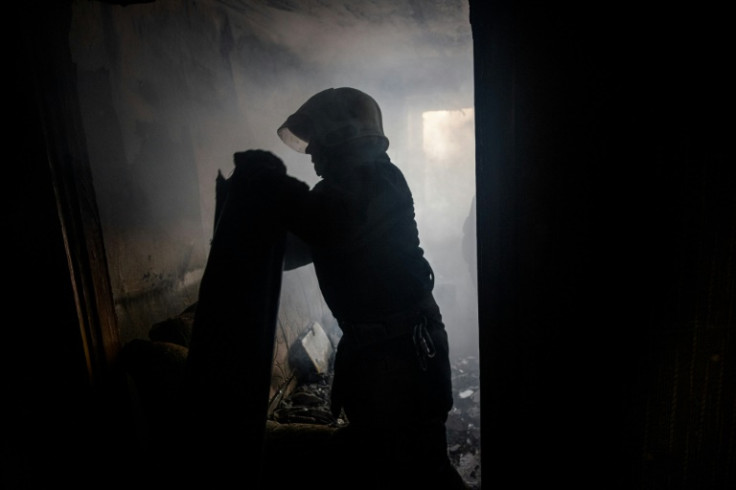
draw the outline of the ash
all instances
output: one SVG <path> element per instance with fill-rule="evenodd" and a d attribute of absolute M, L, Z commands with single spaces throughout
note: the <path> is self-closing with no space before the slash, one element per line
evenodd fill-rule
<path fill-rule="evenodd" d="M 481 462 L 480 447 L 481 436 L 480 429 L 480 374 L 478 358 L 471 356 L 451 360 L 452 376 L 454 395 L 454 406 L 448 417 L 446 425 L 447 429 L 448 447 L 450 459 L 471 490 L 480 489 L 481 475 L 480 460 Z"/>
<path fill-rule="evenodd" d="M 477 357 L 469 356 L 451 360 L 452 376 L 454 395 L 454 406 L 448 416 L 447 424 L 448 452 L 452 462 L 471 490 L 479 490 L 481 481 L 480 454 L 480 388 L 479 363 Z M 288 397 L 281 400 L 270 418 L 279 423 L 297 423 L 316 424 L 337 427 L 346 423 L 344 418 L 333 418 L 329 408 L 331 372 L 323 374 L 313 374 L 303 377 Z"/>

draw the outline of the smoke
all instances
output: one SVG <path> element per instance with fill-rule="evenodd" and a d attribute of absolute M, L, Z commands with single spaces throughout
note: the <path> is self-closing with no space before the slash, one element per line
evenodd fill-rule
<path fill-rule="evenodd" d="M 383 109 L 385 131 L 390 140 L 389 156 L 404 172 L 413 190 L 423 247 L 434 268 L 437 279 L 436 294 L 441 305 L 455 351 L 469 353 L 477 347 L 477 305 L 474 278 L 474 227 L 469 227 L 465 221 L 475 219 L 472 204 L 474 193 L 474 146 L 472 64 L 472 39 L 465 1 L 413 2 L 310 1 L 306 2 L 272 2 L 267 5 L 249 1 L 243 12 L 253 24 L 234 30 L 234 38 L 250 38 L 247 49 L 239 50 L 236 58 L 245 78 L 255 58 L 263 69 L 249 78 L 255 86 L 270 86 L 273 90 L 261 98 L 258 121 L 275 117 L 269 125 L 254 133 L 254 139 L 284 159 L 291 174 L 311 183 L 317 181 L 307 157 L 290 152 L 275 136 L 275 129 L 310 96 L 328 87 L 352 86 L 371 94 Z M 254 101 L 241 93 L 244 104 L 241 111 L 254 110 Z M 469 229 L 473 236 L 465 237 Z"/>
<path fill-rule="evenodd" d="M 124 6 L 75 1 L 70 46 L 79 70 L 80 94 L 92 168 L 117 297 L 152 288 L 146 281 L 167 279 L 162 271 L 201 268 L 213 228 L 214 206 L 214 181 L 218 171 L 229 174 L 234 152 L 255 148 L 271 151 L 284 160 L 289 173 L 313 186 L 317 179 L 308 156 L 293 152 L 279 140 L 275 129 L 310 96 L 328 87 L 352 86 L 371 94 L 382 108 L 391 159 L 403 170 L 414 193 L 422 245 L 437 275 L 437 294 L 455 350 L 474 349 L 477 336 L 474 280 L 468 271 L 474 269 L 474 254 L 463 255 L 464 225 L 471 212 L 474 184 L 472 40 L 467 2 L 459 0 L 340 0 L 226 0 L 203 2 L 160 1 Z"/>

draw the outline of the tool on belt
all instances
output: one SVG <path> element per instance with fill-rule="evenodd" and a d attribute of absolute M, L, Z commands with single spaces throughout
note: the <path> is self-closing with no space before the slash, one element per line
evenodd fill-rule
<path fill-rule="evenodd" d="M 422 316 L 419 322 L 414 325 L 412 337 L 420 367 L 423 371 L 427 371 L 427 361 L 436 355 L 435 347 L 430 334 L 427 329 L 427 321 L 426 317 Z"/>
<path fill-rule="evenodd" d="M 383 323 L 364 323 L 343 325 L 343 332 L 347 333 L 363 347 L 379 344 L 393 339 L 410 335 L 413 343 L 419 365 L 422 371 L 427 371 L 427 362 L 437 354 L 434 343 L 427 327 L 427 316 L 421 315 L 414 322 L 395 325 Z"/>
<path fill-rule="evenodd" d="M 426 315 L 415 311 L 413 313 L 394 316 L 383 321 L 373 322 L 341 322 L 340 326 L 344 333 L 350 335 L 355 342 L 364 347 L 381 343 L 400 337 L 411 336 L 419 366 L 423 372 L 427 370 L 429 360 L 435 357 L 436 353 L 435 346 L 428 328 L 428 320 Z"/>

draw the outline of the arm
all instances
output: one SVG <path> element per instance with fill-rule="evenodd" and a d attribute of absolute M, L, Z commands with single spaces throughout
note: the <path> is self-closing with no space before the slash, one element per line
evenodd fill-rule
<path fill-rule="evenodd" d="M 311 250 L 307 243 L 291 232 L 287 232 L 285 252 L 283 269 L 287 271 L 301 267 L 312 262 Z"/>
<path fill-rule="evenodd" d="M 286 174 L 286 170 L 281 160 L 269 152 L 258 150 L 249 150 L 234 154 L 235 171 L 232 179 L 254 182 L 259 192 L 278 209 L 277 214 L 281 220 L 281 224 L 287 229 L 283 270 L 292 270 L 308 264 L 312 262 L 311 249 L 305 240 L 296 235 L 312 227 L 304 223 L 306 217 L 300 213 L 310 207 L 309 189 L 306 184 Z"/>

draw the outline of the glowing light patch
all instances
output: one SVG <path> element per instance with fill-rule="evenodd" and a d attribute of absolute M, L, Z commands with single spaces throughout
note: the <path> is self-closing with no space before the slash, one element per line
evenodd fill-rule
<path fill-rule="evenodd" d="M 467 142 L 464 138 L 458 138 L 459 134 L 466 132 L 467 127 L 474 125 L 474 108 L 465 108 L 458 110 L 427 111 L 422 114 L 423 122 L 423 150 L 430 159 L 451 162 L 450 156 L 468 150 L 461 146 Z"/>

